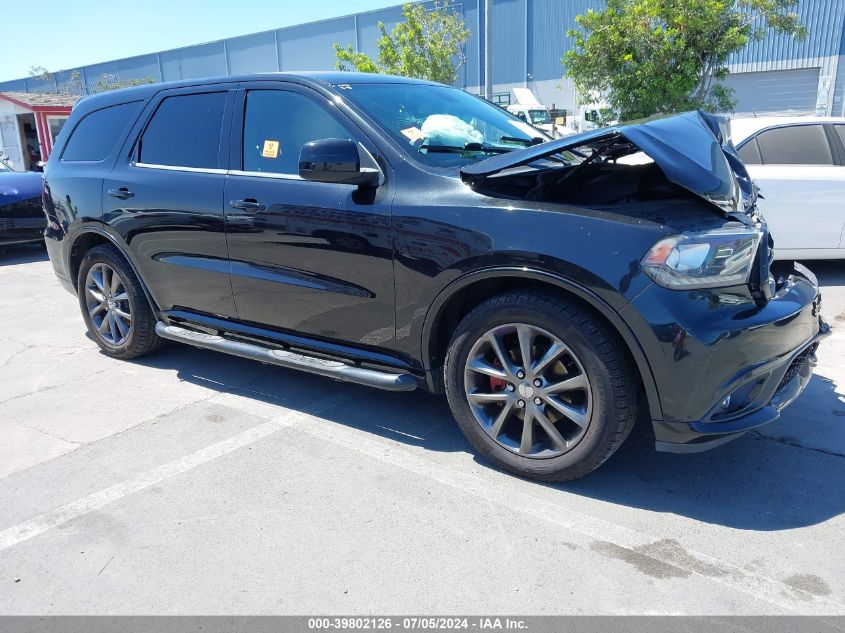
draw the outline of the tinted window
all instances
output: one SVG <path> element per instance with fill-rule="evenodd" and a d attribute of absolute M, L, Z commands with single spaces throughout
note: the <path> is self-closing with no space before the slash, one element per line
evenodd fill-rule
<path fill-rule="evenodd" d="M 162 101 L 142 136 L 139 153 L 139 162 L 147 164 L 177 166 L 197 168 L 218 168 L 221 133 L 227 93 L 223 92 L 197 94 L 169 97 Z"/>
<path fill-rule="evenodd" d="M 845 125 L 836 125 L 835 128 L 841 142 L 842 142 L 843 146 L 845 146 Z"/>
<path fill-rule="evenodd" d="M 762 162 L 756 140 L 752 137 L 749 141 L 744 144 L 738 151 L 739 156 L 745 164 L 759 164 Z"/>
<path fill-rule="evenodd" d="M 75 128 L 61 157 L 63 161 L 99 161 L 105 159 L 112 151 L 141 107 L 141 102 L 132 102 L 98 110 L 86 115 Z"/>
<path fill-rule="evenodd" d="M 248 91 L 244 124 L 243 157 L 243 171 L 298 174 L 299 154 L 303 145 L 310 141 L 328 138 L 353 138 L 340 122 L 309 98 L 295 92 L 267 90 Z"/>
<path fill-rule="evenodd" d="M 799 125 L 777 128 L 761 132 L 757 137 L 763 163 L 768 164 L 804 164 L 827 165 L 833 164 L 831 151 L 824 131 L 821 125 Z"/>

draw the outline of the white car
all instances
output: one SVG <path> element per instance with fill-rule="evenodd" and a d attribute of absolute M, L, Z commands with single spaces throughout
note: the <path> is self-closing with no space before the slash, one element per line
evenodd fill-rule
<path fill-rule="evenodd" d="M 736 118 L 731 121 L 732 139 L 751 176 L 759 187 L 762 198 L 758 204 L 775 240 L 775 259 L 845 259 L 845 118 L 801 116 L 770 116 L 751 118 Z"/>

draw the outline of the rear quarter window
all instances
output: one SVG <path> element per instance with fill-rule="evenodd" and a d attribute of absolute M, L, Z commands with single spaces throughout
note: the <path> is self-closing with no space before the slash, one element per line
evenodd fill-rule
<path fill-rule="evenodd" d="M 99 161 L 104 160 L 116 146 L 139 111 L 142 105 L 142 101 L 137 101 L 113 106 L 94 111 L 85 116 L 74 129 L 61 156 L 62 162 Z"/>
<path fill-rule="evenodd" d="M 833 156 L 825 133 L 822 125 L 794 125 L 765 130 L 756 137 L 763 164 L 771 164 L 833 165 Z"/>
<path fill-rule="evenodd" d="M 141 137 L 138 162 L 144 164 L 196 168 L 219 168 L 219 157 L 220 141 L 227 96 L 227 92 L 210 92 L 167 97 L 161 102 Z"/>

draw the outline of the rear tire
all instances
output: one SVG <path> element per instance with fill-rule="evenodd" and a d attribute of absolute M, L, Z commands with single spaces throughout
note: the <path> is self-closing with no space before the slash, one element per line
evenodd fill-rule
<path fill-rule="evenodd" d="M 604 463 L 626 439 L 636 420 L 638 390 L 636 376 L 617 336 L 606 323 L 575 301 L 551 293 L 535 292 L 508 292 L 485 301 L 465 316 L 455 331 L 448 350 L 444 368 L 447 397 L 457 423 L 476 450 L 500 468 L 520 476 L 541 481 L 566 481 L 584 476 Z"/>
<path fill-rule="evenodd" d="M 160 348 L 165 343 L 155 332 L 156 319 L 137 276 L 118 250 L 112 245 L 102 245 L 91 248 L 85 255 L 81 263 L 77 283 L 77 289 L 82 315 L 91 336 L 108 356 L 121 359 L 130 359 L 148 354 Z"/>

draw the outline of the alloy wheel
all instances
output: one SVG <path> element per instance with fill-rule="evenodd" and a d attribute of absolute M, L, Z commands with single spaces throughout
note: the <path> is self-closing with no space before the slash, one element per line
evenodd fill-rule
<path fill-rule="evenodd" d="M 493 327 L 476 341 L 467 358 L 464 376 L 466 398 L 476 420 L 490 437 L 507 450 L 528 458 L 547 458 L 556 457 L 571 450 L 586 433 L 592 415 L 592 398 L 590 382 L 583 365 L 574 352 L 560 338 L 541 328 L 523 323 L 514 323 Z"/>
<path fill-rule="evenodd" d="M 95 329 L 96 335 L 111 346 L 120 346 L 127 340 L 131 332 L 132 324 L 131 308 L 128 293 L 124 282 L 116 270 L 104 263 L 95 263 L 87 273 L 85 284 L 85 299 L 88 312 Z"/>

